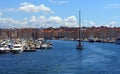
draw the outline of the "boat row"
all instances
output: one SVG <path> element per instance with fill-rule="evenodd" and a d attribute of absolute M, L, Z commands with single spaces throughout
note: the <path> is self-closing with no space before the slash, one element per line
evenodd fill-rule
<path fill-rule="evenodd" d="M 31 40 L 17 39 L 9 40 L 7 39 L 3 39 L 5 40 L 1 40 L 0 43 L 0 53 L 10 53 L 8 52 L 15 53 L 28 52 L 35 52 L 37 48 L 38 49 L 52 49 L 52 42 L 45 42 L 44 39 L 38 39 L 34 41 L 35 40 Z"/>
<path fill-rule="evenodd" d="M 98 42 L 107 43 L 111 43 L 120 44 L 120 38 L 113 39 L 115 38 L 111 39 L 100 39 L 90 38 L 89 40 L 88 38 L 88 42 Z"/>

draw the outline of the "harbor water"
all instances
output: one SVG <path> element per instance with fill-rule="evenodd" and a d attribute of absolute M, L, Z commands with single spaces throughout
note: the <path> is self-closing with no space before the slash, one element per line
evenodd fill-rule
<path fill-rule="evenodd" d="M 120 45 L 119 45 L 112 43 L 94 43 L 84 42 L 82 43 L 84 48 L 82 51 L 78 50 L 75 49 L 78 42 L 74 41 L 68 41 L 56 40 L 52 40 L 53 44 L 53 48 L 51 49 L 45 49 L 43 50 L 39 49 L 38 48 L 36 52 L 24 52 L 20 54 L 10 54 L 12 53 L 4 54 L 0 54 L 0 74 L 120 74 Z"/>

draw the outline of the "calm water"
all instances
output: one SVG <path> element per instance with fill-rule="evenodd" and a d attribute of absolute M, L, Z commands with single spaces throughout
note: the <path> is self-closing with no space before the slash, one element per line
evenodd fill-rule
<path fill-rule="evenodd" d="M 85 42 L 83 43 L 84 47 L 84 50 L 80 51 L 76 50 L 75 47 L 77 44 L 77 42 L 71 41 L 64 41 L 54 40 L 53 43 L 53 49 L 51 50 L 37 50 L 37 52 L 24 52 L 20 54 L 1 54 L 0 57 L 0 74 L 120 74 L 120 45 L 116 45 L 111 43 L 91 43 Z"/>

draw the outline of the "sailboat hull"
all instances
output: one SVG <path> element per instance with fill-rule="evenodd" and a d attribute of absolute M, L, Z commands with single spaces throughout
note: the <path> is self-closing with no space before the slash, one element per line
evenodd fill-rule
<path fill-rule="evenodd" d="M 83 46 L 81 45 L 77 45 L 76 49 L 81 50 L 83 49 Z"/>

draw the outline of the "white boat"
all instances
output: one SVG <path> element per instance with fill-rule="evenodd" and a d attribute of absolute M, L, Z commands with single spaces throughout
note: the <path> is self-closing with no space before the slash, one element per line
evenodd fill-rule
<path fill-rule="evenodd" d="M 35 42 L 35 47 L 36 49 L 40 49 L 41 47 L 41 43 L 42 45 L 43 41 L 37 40 Z"/>
<path fill-rule="evenodd" d="M 46 39 L 46 33 L 44 36 L 44 40 L 40 46 L 40 49 L 52 49 L 52 42 L 47 42 Z"/>
<path fill-rule="evenodd" d="M 21 44 L 14 44 L 12 49 L 12 53 L 21 53 L 24 49 L 23 50 L 23 45 Z"/>
<path fill-rule="evenodd" d="M 12 50 L 6 45 L 2 46 L 0 46 L 0 53 L 8 53 Z"/>
<path fill-rule="evenodd" d="M 52 47 L 52 43 L 45 43 L 41 44 L 41 49 L 51 49 Z"/>

